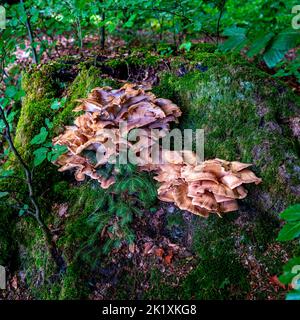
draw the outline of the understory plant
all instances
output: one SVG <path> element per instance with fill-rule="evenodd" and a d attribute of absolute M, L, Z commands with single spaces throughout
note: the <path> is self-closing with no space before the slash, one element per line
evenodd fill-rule
<path fill-rule="evenodd" d="M 18 211 L 20 217 L 27 215 L 33 218 L 41 229 L 43 233 L 50 253 L 60 271 L 63 271 L 65 264 L 54 241 L 50 230 L 42 217 L 42 211 L 36 193 L 36 186 L 34 182 L 33 171 L 26 162 L 14 144 L 13 137 L 11 132 L 13 117 L 12 115 L 8 115 L 2 106 L 0 106 L 0 136 L 7 142 L 8 146 L 6 154 L 17 161 L 21 174 L 15 174 L 13 170 L 6 168 L 6 161 L 4 161 L 1 167 L 1 183 L 0 198 L 4 198 L 4 204 L 13 208 Z M 17 189 L 10 189 L 11 180 L 17 180 L 19 184 L 24 184 L 27 190 L 23 194 L 21 185 Z"/>
<path fill-rule="evenodd" d="M 286 222 L 279 234 L 277 239 L 280 241 L 289 241 L 297 239 L 298 241 L 298 246 L 299 248 L 300 226 L 300 204 L 296 204 L 289 207 L 280 214 L 280 217 Z M 284 266 L 283 273 L 279 278 L 281 282 L 287 285 L 290 285 L 292 290 L 287 294 L 286 299 L 289 300 L 300 300 L 300 256 L 295 256 Z"/>
<path fill-rule="evenodd" d="M 135 234 L 131 227 L 132 222 L 137 218 L 142 216 L 143 210 L 151 208 L 155 204 L 157 197 L 156 186 L 150 174 L 138 172 L 137 167 L 131 164 L 120 164 L 108 164 L 103 168 L 101 174 L 109 176 L 113 169 L 119 173 L 116 176 L 116 183 L 106 190 L 104 195 L 97 203 L 97 208 L 88 217 L 86 222 L 92 231 L 88 238 L 79 249 L 76 256 L 81 256 L 85 261 L 95 266 L 102 254 L 107 255 L 114 249 L 118 249 L 125 245 L 130 245 L 134 243 L 135 239 Z"/>

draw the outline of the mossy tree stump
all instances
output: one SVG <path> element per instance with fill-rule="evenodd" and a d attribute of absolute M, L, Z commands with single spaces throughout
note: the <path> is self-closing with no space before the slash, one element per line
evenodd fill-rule
<path fill-rule="evenodd" d="M 147 297 L 178 298 L 245 298 L 251 289 L 249 284 L 252 279 L 241 255 L 253 246 L 252 254 L 273 274 L 280 272 L 283 258 L 266 257 L 266 252 L 275 241 L 278 230 L 278 213 L 287 206 L 300 201 L 299 120 L 299 97 L 292 93 L 285 85 L 253 67 L 236 56 L 217 54 L 209 47 L 204 50 L 193 51 L 180 58 L 174 58 L 170 70 L 159 72 L 160 82 L 152 89 L 160 97 L 169 98 L 179 105 L 183 112 L 179 128 L 205 129 L 205 159 L 217 157 L 231 161 L 236 160 L 253 163 L 255 173 L 264 180 L 261 185 L 248 187 L 249 194 L 246 200 L 240 201 L 241 211 L 230 213 L 223 219 L 212 217 L 207 220 L 197 217 L 184 224 L 192 225 L 194 244 L 191 250 L 196 254 L 198 266 L 175 290 L 160 288 L 161 294 L 154 290 L 144 293 Z M 28 275 L 27 280 L 35 296 L 41 298 L 79 298 L 89 294 L 86 283 L 93 272 L 79 268 L 74 259 L 77 244 L 91 234 L 84 221 L 93 210 L 102 191 L 89 184 L 79 186 L 72 183 L 72 175 L 58 173 L 56 167 L 48 162 L 34 169 L 44 216 L 48 224 L 55 226 L 62 224 L 53 207 L 58 203 L 67 203 L 69 216 L 64 222 L 58 241 L 64 251 L 69 267 L 64 278 L 50 277 L 53 270 L 46 256 L 41 233 L 26 219 L 18 223 L 16 233 L 20 243 L 19 249 L 22 253 L 20 269 L 27 269 L 35 265 Z M 26 92 L 15 137 L 15 143 L 26 160 L 32 164 L 34 147 L 29 142 L 38 133 L 47 118 L 55 124 L 48 137 L 58 135 L 65 125 L 71 124 L 75 115 L 72 111 L 76 103 L 75 99 L 85 97 L 93 87 L 107 85 L 118 86 L 117 80 L 103 75 L 104 71 L 112 70 L 112 75 L 117 75 L 120 62 L 116 59 L 99 63 L 91 62 L 79 63 L 72 59 L 63 59 L 29 71 L 23 78 L 23 87 Z M 67 97 L 65 106 L 59 110 L 51 110 L 53 99 Z M 131 56 L 120 61 L 127 66 L 134 63 L 134 70 L 138 70 L 138 61 Z M 150 60 L 152 69 L 159 65 L 158 59 L 146 57 L 143 62 Z M 37 276 L 43 273 L 43 282 L 37 284 Z"/>

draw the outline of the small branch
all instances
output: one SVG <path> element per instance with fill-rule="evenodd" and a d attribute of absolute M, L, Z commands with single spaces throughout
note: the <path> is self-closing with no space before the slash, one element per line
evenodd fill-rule
<path fill-rule="evenodd" d="M 103 25 L 101 26 L 100 35 L 100 41 L 101 49 L 104 50 L 105 46 L 105 37 L 106 39 L 105 30 L 105 25 Z M 103 9 L 102 14 L 102 21 L 105 21 L 105 12 Z"/>
<path fill-rule="evenodd" d="M 220 32 L 221 19 L 223 15 L 225 7 L 226 1 L 227 0 L 223 0 L 221 4 L 220 12 L 217 24 L 217 45 L 219 44 Z"/>
<path fill-rule="evenodd" d="M 25 22 L 27 30 L 30 43 L 32 51 L 33 57 L 33 63 L 37 64 L 38 62 L 37 54 L 36 50 L 34 46 L 34 42 L 32 29 L 31 26 L 30 21 L 27 14 L 24 4 L 23 0 L 20 0 L 20 2 L 24 11 L 24 13 L 26 16 L 26 20 Z"/>

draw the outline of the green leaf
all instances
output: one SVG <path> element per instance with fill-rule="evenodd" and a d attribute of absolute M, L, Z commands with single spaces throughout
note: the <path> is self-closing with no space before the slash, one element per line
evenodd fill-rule
<path fill-rule="evenodd" d="M 58 110 L 64 106 L 67 98 L 65 97 L 63 97 L 60 101 L 57 99 L 55 99 L 51 105 L 51 109 L 54 110 Z"/>
<path fill-rule="evenodd" d="M 47 157 L 48 149 L 44 147 L 42 147 L 38 149 L 33 152 L 34 156 L 35 156 L 34 159 L 34 166 L 39 166 Z"/>
<path fill-rule="evenodd" d="M 50 161 L 53 162 L 57 160 L 61 155 L 68 151 L 68 148 L 66 146 L 62 145 L 54 145 L 51 152 L 50 151 L 51 157 Z"/>
<path fill-rule="evenodd" d="M 46 139 L 48 135 L 48 132 L 46 128 L 44 127 L 43 126 L 40 130 L 40 133 L 35 136 L 31 141 L 30 143 L 31 145 L 36 144 L 42 144 Z"/>
<path fill-rule="evenodd" d="M 16 87 L 14 86 L 8 86 L 5 91 L 5 95 L 9 97 L 9 98 L 13 98 L 16 94 L 18 91 Z"/>
<path fill-rule="evenodd" d="M 278 241 L 286 241 L 294 239 L 300 236 L 300 221 L 296 221 L 298 222 L 290 222 L 284 225 L 282 229 L 281 229 L 277 238 Z"/>
<path fill-rule="evenodd" d="M 58 110 L 64 106 L 67 100 L 67 97 L 63 97 L 60 101 L 57 99 L 54 100 L 51 105 L 51 109 L 54 110 Z"/>
<path fill-rule="evenodd" d="M 246 32 L 247 34 L 247 29 L 234 26 L 235 27 L 226 28 L 223 33 L 223 36 L 227 36 L 228 38 L 224 43 L 220 45 L 220 49 L 223 51 L 234 50 L 239 50 L 243 48 L 246 44 L 247 42 Z"/>
<path fill-rule="evenodd" d="M 55 99 L 51 105 L 51 109 L 56 110 L 58 110 L 60 107 L 60 103 L 58 99 Z"/>
<path fill-rule="evenodd" d="M 11 123 L 12 123 L 17 113 L 18 112 L 13 111 L 9 113 L 6 117 L 8 122 Z"/>
<path fill-rule="evenodd" d="M 186 43 L 182 43 L 179 48 L 179 49 L 183 49 L 188 52 L 190 51 L 192 44 L 191 42 L 184 42 Z"/>
<path fill-rule="evenodd" d="M 275 67 L 278 62 L 282 60 L 284 56 L 284 52 L 280 50 L 272 48 L 271 48 L 264 54 L 263 59 L 269 68 L 271 68 Z"/>
<path fill-rule="evenodd" d="M 10 169 L 12 170 L 1 170 L 0 172 L 0 176 L 5 177 L 9 177 L 14 174 L 14 170 Z"/>
<path fill-rule="evenodd" d="M 6 192 L 0 192 L 0 198 L 2 198 L 8 195 L 10 193 Z"/>
<path fill-rule="evenodd" d="M 263 58 L 268 67 L 271 68 L 275 67 L 277 63 L 281 61 L 286 53 L 291 49 L 296 47 L 299 42 L 299 33 L 295 31 L 290 31 L 286 32 L 283 32 L 277 35 L 272 45 L 268 51 L 264 54 Z"/>
<path fill-rule="evenodd" d="M 20 217 L 24 215 L 27 211 L 29 208 L 30 207 L 26 204 L 24 205 L 23 205 L 22 209 L 19 210 L 19 215 Z"/>
<path fill-rule="evenodd" d="M 137 16 L 137 14 L 132 14 L 126 23 L 123 24 L 123 28 L 131 28 L 134 24 L 134 22 Z"/>
<path fill-rule="evenodd" d="M 256 55 L 260 53 L 267 45 L 270 40 L 274 37 L 274 33 L 272 32 L 267 34 L 266 34 L 256 40 L 252 45 L 250 49 L 247 53 L 247 56 L 251 58 Z"/>
<path fill-rule="evenodd" d="M 45 122 L 46 126 L 50 129 L 54 128 L 53 127 L 53 123 L 47 118 L 46 117 Z"/>
<path fill-rule="evenodd" d="M 293 279 L 297 274 L 294 269 L 295 266 L 300 265 L 300 257 L 296 257 L 291 259 L 284 265 L 283 270 L 283 274 L 279 276 L 280 283 L 281 282 L 287 285 L 291 283 Z"/>
<path fill-rule="evenodd" d="M 285 220 L 290 221 L 295 221 L 300 220 L 300 204 L 297 204 L 289 207 L 280 214 L 280 217 Z"/>
<path fill-rule="evenodd" d="M 5 124 L 3 120 L 1 118 L 0 121 L 0 131 L 1 131 L 5 128 Z"/>

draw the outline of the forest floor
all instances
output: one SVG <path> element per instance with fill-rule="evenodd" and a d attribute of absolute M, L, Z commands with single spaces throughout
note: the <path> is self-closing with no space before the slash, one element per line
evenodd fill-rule
<path fill-rule="evenodd" d="M 51 52 L 51 54 L 44 52 L 41 58 L 41 63 L 46 63 L 52 60 L 58 59 L 64 56 L 72 56 L 81 57 L 85 59 L 98 56 L 99 55 L 108 58 L 113 58 L 121 49 L 127 47 L 126 43 L 122 38 L 110 37 L 107 39 L 106 47 L 103 51 L 100 46 L 98 37 L 94 36 L 90 36 L 83 39 L 83 47 L 79 48 L 75 43 L 75 39 L 71 38 L 67 38 L 64 36 L 55 36 L 56 44 L 55 48 Z M 23 49 L 19 48 L 16 52 L 17 58 L 14 64 L 19 64 L 25 68 L 31 64 L 30 51 L 30 43 L 25 39 L 25 48 Z M 285 82 L 298 94 L 300 94 L 300 85 L 294 76 L 287 76 L 280 79 Z M 243 57 L 254 63 L 259 68 L 272 75 L 277 72 L 273 69 L 269 69 L 263 61 L 258 62 L 254 59 L 250 59 L 242 53 Z M 217 42 L 216 38 L 203 37 L 203 38 L 197 40 L 193 40 L 193 44 L 204 43 L 213 44 Z M 286 55 L 286 59 L 289 61 L 296 59 L 296 53 L 299 48 L 293 48 Z M 138 40 L 132 43 L 132 47 L 139 47 L 143 48 L 145 44 L 145 39 L 141 43 L 143 35 L 139 35 Z M 51 43 L 54 39 L 46 38 L 42 39 Z M 168 47 L 168 41 L 164 44 L 167 49 Z M 169 48 L 174 47 L 169 40 L 170 43 Z M 223 41 L 222 37 L 219 41 Z M 154 50 L 157 45 L 154 45 Z M 12 64 L 9 68 L 13 67 Z M 180 52 L 176 53 L 180 55 Z M 130 54 L 130 49 L 128 51 Z"/>

